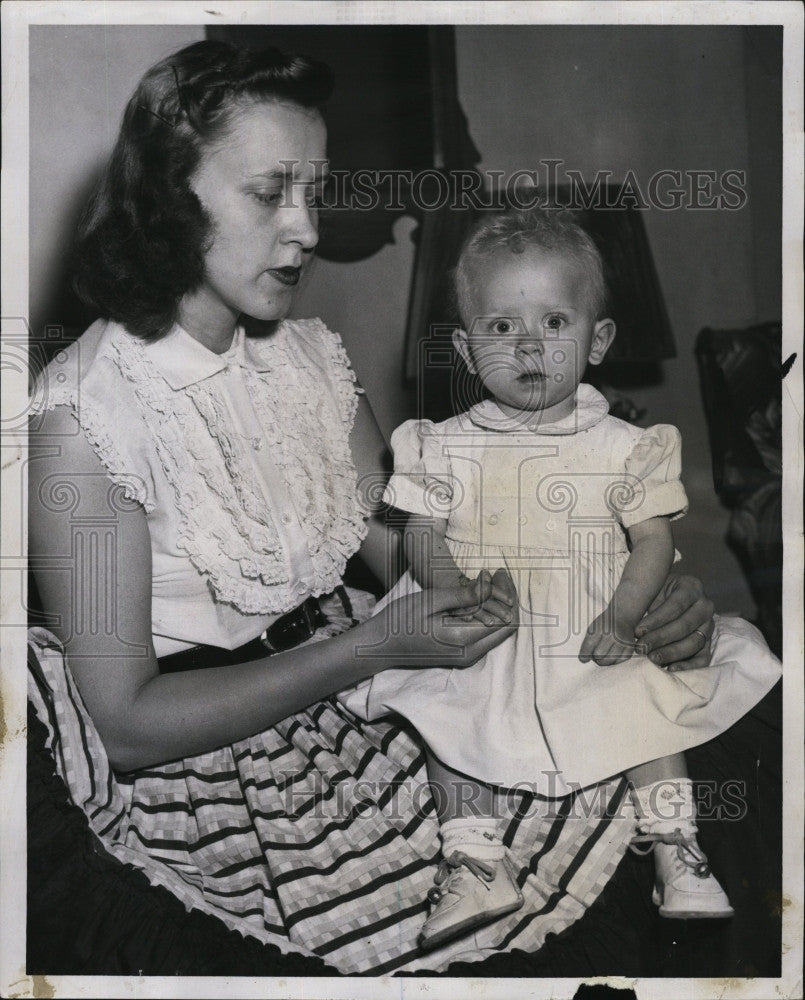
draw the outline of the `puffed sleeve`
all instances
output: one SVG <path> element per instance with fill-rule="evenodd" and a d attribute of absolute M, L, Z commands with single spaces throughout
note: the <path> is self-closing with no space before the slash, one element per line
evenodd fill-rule
<path fill-rule="evenodd" d="M 625 528 L 657 516 L 668 516 L 674 519 L 681 517 L 687 512 L 688 504 L 686 493 L 680 480 L 681 470 L 681 437 L 677 428 L 670 425 L 655 425 L 644 430 L 624 464 L 628 481 L 640 480 L 633 500 L 624 504 L 619 512 L 620 520 Z"/>
<path fill-rule="evenodd" d="M 435 424 L 428 420 L 408 420 L 392 433 L 391 444 L 394 456 L 394 472 L 385 490 L 384 497 L 385 502 L 401 510 L 433 517 L 448 518 L 452 503 L 453 491 L 449 457 L 445 452 L 443 440 Z"/>

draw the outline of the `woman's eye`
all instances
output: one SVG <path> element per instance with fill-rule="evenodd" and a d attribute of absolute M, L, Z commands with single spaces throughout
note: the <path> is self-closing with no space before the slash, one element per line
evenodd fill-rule
<path fill-rule="evenodd" d="M 281 190 L 276 192 L 253 192 L 254 198 L 260 203 L 266 205 L 278 205 L 283 197 L 283 193 Z"/>

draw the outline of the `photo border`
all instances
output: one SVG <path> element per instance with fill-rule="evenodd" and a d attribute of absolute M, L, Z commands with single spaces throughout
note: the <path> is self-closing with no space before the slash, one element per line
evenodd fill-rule
<path fill-rule="evenodd" d="M 799 3 L 669 2 L 614 4 L 587 3 L 383 2 L 194 2 L 28 2 L 10 0 L 2 5 L 3 162 L 2 181 L 2 343 L 25 341 L 28 299 L 28 28 L 40 24 L 209 24 L 212 16 L 220 23 L 264 23 L 267 16 L 279 23 L 454 23 L 461 26 L 508 23 L 553 24 L 779 24 L 783 26 L 783 356 L 799 355 L 783 384 L 783 409 L 784 665 L 784 800 L 782 976 L 778 979 L 556 979 L 340 978 L 292 979 L 221 978 L 28 976 L 25 971 L 25 739 L 25 624 L 13 619 L 23 605 L 10 580 L 24 581 L 25 519 L 20 507 L 26 451 L 24 434 L 3 435 L 2 543 L 0 589 L 3 736 L 0 746 L 0 785 L 3 806 L 0 823 L 0 916 L 4 932 L 0 946 L 0 993 L 5 996 L 158 997 L 162 996 L 384 998 L 424 995 L 431 997 L 573 997 L 582 981 L 632 988 L 641 1000 L 666 1000 L 669 996 L 765 998 L 802 996 L 803 878 L 803 649 L 802 422 L 803 17 Z M 5 363 L 1 374 L 3 423 L 27 411 L 27 365 Z"/>

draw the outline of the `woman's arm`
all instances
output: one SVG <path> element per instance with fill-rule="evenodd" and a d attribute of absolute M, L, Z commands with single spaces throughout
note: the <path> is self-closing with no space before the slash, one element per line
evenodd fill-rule
<path fill-rule="evenodd" d="M 69 665 L 115 768 L 125 770 L 203 752 L 261 731 L 318 700 L 392 666 L 420 666 L 449 651 L 452 665 L 470 665 L 509 635 L 512 628 L 491 629 L 478 622 L 465 623 L 449 613 L 464 602 L 467 594 L 429 591 L 394 603 L 383 613 L 341 636 L 246 664 L 160 676 L 151 638 L 151 544 L 144 511 L 134 504 L 109 503 L 110 491 L 115 489 L 66 407 L 50 412 L 32 441 L 38 452 L 52 455 L 31 461 L 29 477 L 29 540 L 32 565 L 45 564 L 48 556 L 68 557 L 69 570 L 38 570 L 37 581 L 46 614 L 56 617 L 53 630 L 65 645 Z M 78 563 L 71 512 L 51 498 L 77 496 L 83 524 L 103 524 L 103 534 L 115 536 L 115 557 L 95 557 L 90 544 Z"/>
<path fill-rule="evenodd" d="M 669 519 L 665 517 L 655 517 L 632 525 L 629 530 L 631 551 L 621 578 L 608 608 L 591 623 L 581 646 L 579 658 L 584 663 L 591 658 L 600 665 L 612 665 L 623 661 L 634 653 L 636 629 L 648 608 L 663 586 L 674 558 L 674 547 Z"/>
<path fill-rule="evenodd" d="M 387 591 L 397 580 L 401 573 L 398 554 L 394 539 L 385 522 L 385 505 L 382 499 L 383 489 L 390 473 L 390 452 L 378 426 L 366 395 L 361 395 L 349 442 L 357 476 L 358 492 L 370 510 L 367 520 L 368 531 L 357 555 Z"/>

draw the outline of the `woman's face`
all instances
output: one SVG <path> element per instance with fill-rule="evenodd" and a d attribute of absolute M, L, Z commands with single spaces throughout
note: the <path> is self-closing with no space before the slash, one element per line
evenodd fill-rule
<path fill-rule="evenodd" d="M 326 130 L 319 112 L 276 101 L 246 106 L 236 114 L 226 139 L 206 150 L 190 183 L 212 221 L 212 244 L 206 255 L 205 277 L 201 287 L 181 300 L 180 321 L 195 335 L 232 329 L 241 312 L 267 322 L 285 317 L 292 306 L 296 286 L 318 241 L 317 199 L 326 176 Z"/>

